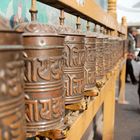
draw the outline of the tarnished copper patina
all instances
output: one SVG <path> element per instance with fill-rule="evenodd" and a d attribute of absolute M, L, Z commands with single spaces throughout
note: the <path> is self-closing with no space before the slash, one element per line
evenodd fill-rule
<path fill-rule="evenodd" d="M 23 35 L 24 54 L 25 68 L 25 95 L 26 101 L 25 105 L 26 117 L 26 123 L 27 133 L 35 133 L 52 129 L 57 128 L 61 122 L 62 119 L 64 115 L 64 95 L 63 72 L 63 49 L 64 37 L 60 35 L 57 34 L 57 32 L 53 26 L 45 25 L 34 22 L 30 22 L 32 23 L 26 25 L 25 28 L 25 32 Z"/>
<path fill-rule="evenodd" d="M 14 29 L 15 31 L 19 33 L 23 33 L 26 25 L 29 23 L 26 22 L 22 22 L 24 23 L 21 23 L 15 26 Z"/>
<path fill-rule="evenodd" d="M 124 58 L 128 50 L 128 40 L 127 39 L 123 39 L 123 56 Z"/>
<path fill-rule="evenodd" d="M 102 34 L 98 34 L 96 41 L 96 81 L 103 79 L 104 75 L 104 56 L 103 47 L 104 47 L 103 43 L 104 39 L 103 41 L 103 35 Z"/>
<path fill-rule="evenodd" d="M 65 61 L 64 66 L 64 73 L 65 97 L 65 104 L 71 104 L 80 102 L 83 97 L 84 93 L 84 70 L 85 56 L 84 39 L 84 35 L 75 31 L 74 32 L 71 28 L 60 26 L 58 29 L 59 33 L 65 35 L 64 57 Z"/>
<path fill-rule="evenodd" d="M 122 38 L 118 39 L 120 40 L 120 53 L 121 51 L 120 58 L 121 58 L 125 56 L 124 49 L 124 39 Z"/>
<path fill-rule="evenodd" d="M 0 31 L 0 82 L 0 140 L 25 140 L 25 121 L 24 119 L 25 115 L 24 110 L 24 106 L 25 102 L 24 102 L 23 81 L 23 68 L 24 64 L 23 60 L 22 55 L 23 48 L 19 45 L 21 44 L 20 38 L 20 34 L 13 31 Z"/>
<path fill-rule="evenodd" d="M 113 68 L 113 49 L 112 48 L 113 46 L 112 39 L 113 41 L 112 37 L 109 37 L 108 40 L 108 51 L 109 55 L 108 58 L 108 62 L 109 66 L 108 64 L 109 70 L 109 72 L 111 72 Z"/>
<path fill-rule="evenodd" d="M 111 60 L 110 62 L 111 66 L 110 64 L 112 70 L 114 68 L 116 59 L 115 50 L 116 47 L 114 46 L 116 46 L 115 39 L 116 38 L 112 37 L 108 40 L 110 40 L 110 51 L 111 49 L 110 56 L 111 57 L 110 60 Z"/>
<path fill-rule="evenodd" d="M 96 34 L 89 32 L 86 33 L 85 42 L 85 58 L 86 62 L 85 60 L 84 71 L 85 85 L 85 89 L 90 89 L 94 87 L 96 83 L 96 75 L 95 77 L 96 71 L 96 47 L 95 49 L 96 45 Z"/>
<path fill-rule="evenodd" d="M 119 43 L 118 45 L 119 41 L 118 38 L 115 37 L 114 42 L 114 58 L 115 62 L 114 60 L 114 67 L 117 63 L 119 58 L 118 49 L 119 51 Z"/>
<path fill-rule="evenodd" d="M 109 52 L 110 53 L 108 40 L 108 36 L 104 35 L 103 36 L 103 49 L 102 47 L 103 55 L 103 63 L 104 75 L 106 75 L 109 71 L 109 54 L 110 56 Z"/>
<path fill-rule="evenodd" d="M 114 47 L 115 45 L 114 51 L 115 55 L 114 53 L 115 59 L 115 66 L 118 61 L 120 53 L 118 55 L 119 47 L 119 42 L 118 38 L 115 38 L 115 42 Z"/>
<path fill-rule="evenodd" d="M 119 36 L 118 38 L 117 47 L 118 59 L 117 57 L 118 60 L 122 58 L 121 57 L 123 56 L 123 49 L 122 45 L 123 47 L 122 40 Z"/>

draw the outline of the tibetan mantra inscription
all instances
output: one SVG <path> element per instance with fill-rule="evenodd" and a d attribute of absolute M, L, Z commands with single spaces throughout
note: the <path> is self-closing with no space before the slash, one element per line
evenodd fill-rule
<path fill-rule="evenodd" d="M 84 71 L 85 83 L 85 90 L 87 90 L 93 88 L 95 85 L 96 75 L 95 77 L 96 63 L 96 51 L 95 47 L 96 41 L 95 43 L 96 39 L 95 36 L 91 35 L 93 36 L 90 35 L 89 37 L 88 33 L 85 39 L 85 53 L 86 59 L 84 67 Z"/>
<path fill-rule="evenodd" d="M 65 111 L 64 87 L 63 76 L 64 60 L 63 56 L 64 46 L 63 47 L 64 41 L 64 36 L 58 35 L 56 30 L 54 26 L 42 24 L 35 22 L 31 22 L 25 26 L 25 32 L 23 35 L 24 55 L 25 69 L 25 73 L 24 77 L 25 85 L 24 89 L 25 91 L 25 107 L 26 121 L 26 125 L 27 133 L 33 135 L 39 133 L 39 132 L 58 128 L 61 125 Z"/>
<path fill-rule="evenodd" d="M 84 36 L 82 35 L 78 35 L 78 34 L 76 35 L 66 35 L 65 38 L 64 58 L 65 62 L 64 63 L 64 72 L 65 90 L 65 104 L 70 104 L 80 102 L 83 97 L 84 87 L 84 71 L 85 55 L 84 40 Z"/>
<path fill-rule="evenodd" d="M 23 67 L 24 63 L 22 59 L 22 52 L 17 50 L 17 49 L 10 47 L 9 48 L 9 49 L 4 46 L 3 49 L 1 46 L 0 49 L 0 59 L 2 60 L 0 63 L 0 140 L 25 140 L 25 122 L 24 118 L 25 114 L 24 111 L 24 107 L 25 101 L 24 103 L 23 83 Z"/>
<path fill-rule="evenodd" d="M 50 53 L 53 51 L 50 49 L 43 49 L 39 50 L 35 49 L 25 50 L 24 56 L 25 64 L 25 92 L 26 104 L 25 108 L 26 114 L 27 127 L 27 131 L 31 132 L 32 131 L 42 131 L 50 129 L 52 129 L 56 127 L 56 123 L 61 121 L 62 117 L 64 113 L 64 108 L 63 83 L 62 79 L 63 73 L 63 65 L 62 48 L 55 48 L 52 50 L 56 53 Z"/>
<path fill-rule="evenodd" d="M 103 79 L 104 75 L 104 58 L 103 53 L 104 55 L 103 49 L 104 45 L 103 47 L 103 39 L 102 35 L 99 35 L 96 40 L 96 81 Z"/>

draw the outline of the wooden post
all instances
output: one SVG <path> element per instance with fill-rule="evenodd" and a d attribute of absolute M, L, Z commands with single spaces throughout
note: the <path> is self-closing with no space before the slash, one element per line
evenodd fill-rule
<path fill-rule="evenodd" d="M 127 103 L 125 100 L 125 82 L 126 68 L 126 64 L 124 63 L 121 71 L 120 78 L 120 91 L 118 101 L 118 103 L 123 104 Z"/>
<path fill-rule="evenodd" d="M 90 31 L 90 28 L 89 21 L 87 21 L 87 25 L 86 28 L 87 26 L 87 31 Z"/>
<path fill-rule="evenodd" d="M 104 113 L 103 122 L 103 140 L 114 140 L 114 128 L 115 112 L 115 83 L 116 79 L 115 76 L 116 78 L 115 72 L 114 76 L 113 74 L 110 81 L 110 87 L 109 85 L 107 89 L 106 90 L 106 94 L 107 92 L 104 102 L 104 110 L 103 115 Z"/>
<path fill-rule="evenodd" d="M 125 27 L 126 30 L 125 39 L 127 39 L 127 20 L 125 16 L 124 17 L 123 15 L 121 24 L 124 28 Z"/>
<path fill-rule="evenodd" d="M 60 25 L 62 25 L 63 27 L 64 23 L 64 18 L 65 20 L 64 14 L 64 10 L 62 10 L 64 9 L 60 10 L 60 18 L 59 16 L 60 21 Z"/>
<path fill-rule="evenodd" d="M 108 0 L 108 13 L 112 15 L 115 19 L 117 19 L 116 6 L 117 0 Z"/>
<path fill-rule="evenodd" d="M 127 103 L 125 99 L 125 83 L 126 69 L 126 64 L 124 61 L 124 63 L 121 70 L 120 77 L 120 93 L 119 94 L 118 103 L 122 104 L 126 104 Z M 126 28 L 126 33 L 124 39 L 127 39 L 127 24 L 126 17 L 122 17 L 122 21 L 121 25 Z M 126 55 L 125 58 L 126 60 Z"/>
<path fill-rule="evenodd" d="M 80 17 L 78 16 L 77 16 L 76 29 L 79 30 L 81 29 Z"/>
<path fill-rule="evenodd" d="M 94 32 L 97 32 L 98 31 L 97 28 L 98 25 L 96 23 L 94 27 Z"/>

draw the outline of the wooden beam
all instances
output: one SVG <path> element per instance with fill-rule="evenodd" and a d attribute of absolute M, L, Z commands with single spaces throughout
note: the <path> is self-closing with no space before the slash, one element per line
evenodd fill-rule
<path fill-rule="evenodd" d="M 108 91 L 108 90 L 113 81 L 111 81 L 115 79 L 111 77 L 104 86 L 101 91 L 99 95 L 100 96 L 95 97 L 95 99 L 89 103 L 91 104 L 88 105 L 88 109 L 78 116 L 77 120 L 74 123 L 71 127 L 67 134 L 67 140 L 80 140 L 85 132 L 89 125 L 92 121 L 97 112 L 103 103 L 105 99 L 109 96 L 113 96 L 112 98 L 114 98 L 114 96 L 115 95 L 109 92 Z M 115 116 L 110 116 L 113 117 Z M 113 88 L 112 86 L 111 88 Z M 111 95 L 108 95 L 109 94 Z"/>
<path fill-rule="evenodd" d="M 82 5 L 79 4 L 75 1 L 77 0 L 68 0 L 70 1 L 66 0 L 37 0 L 39 1 L 56 8 L 61 9 L 65 9 L 63 10 L 74 15 L 79 16 L 84 19 L 101 25 L 104 26 L 109 27 L 107 28 L 113 29 L 115 30 L 118 23 L 117 23 L 116 19 L 106 12 L 95 2 L 92 0 L 86 0 L 84 4 Z"/>

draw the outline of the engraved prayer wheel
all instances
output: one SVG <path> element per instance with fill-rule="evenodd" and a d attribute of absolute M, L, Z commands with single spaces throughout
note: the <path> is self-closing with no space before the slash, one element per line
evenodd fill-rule
<path fill-rule="evenodd" d="M 119 54 L 118 59 L 122 59 L 121 58 L 123 55 L 123 44 L 121 43 L 123 43 L 121 38 L 119 36 L 118 39 L 118 56 Z"/>
<path fill-rule="evenodd" d="M 116 56 L 116 64 L 118 62 L 121 52 L 118 51 L 120 50 L 120 41 L 118 37 L 116 38 L 116 41 L 115 41 L 116 43 L 115 43 L 115 56 Z M 119 53 L 118 52 L 119 52 Z"/>
<path fill-rule="evenodd" d="M 107 59 L 107 72 L 110 72 L 112 70 L 111 61 L 111 44 L 110 37 L 108 37 L 107 42 L 107 53 L 106 51 Z"/>
<path fill-rule="evenodd" d="M 115 38 L 114 45 L 114 56 L 115 60 L 114 67 L 118 61 L 119 56 L 118 52 L 119 48 L 118 42 L 119 42 L 117 38 Z"/>
<path fill-rule="evenodd" d="M 88 32 L 87 33 L 85 39 L 85 60 L 84 71 L 85 75 L 84 73 L 85 81 L 85 89 L 89 89 L 94 87 L 96 83 L 96 74 L 95 76 L 96 72 L 96 35 L 92 33 Z"/>
<path fill-rule="evenodd" d="M 104 39 L 103 41 L 103 35 L 98 34 L 97 38 L 96 39 L 96 81 L 101 80 L 103 79 L 104 75 L 104 55 L 103 48 L 104 47 L 103 44 Z"/>
<path fill-rule="evenodd" d="M 111 39 L 111 65 L 113 69 L 115 65 L 115 58 L 116 60 L 115 51 L 115 38 L 113 36 Z"/>
<path fill-rule="evenodd" d="M 45 25 L 34 22 L 30 22 L 32 23 L 26 25 L 25 30 L 23 36 L 24 54 L 25 68 L 25 98 L 26 98 L 25 102 L 26 124 L 27 133 L 32 134 L 36 134 L 39 132 L 57 128 L 60 124 L 63 118 L 64 114 L 64 95 L 63 72 L 63 50 L 64 36 L 58 35 L 57 32 L 53 26 Z"/>
<path fill-rule="evenodd" d="M 65 58 L 64 67 L 64 76 L 65 94 L 65 104 L 72 104 L 77 103 L 81 101 L 84 95 L 84 70 L 85 56 L 84 39 L 85 36 L 82 34 L 72 30 L 71 28 L 61 26 L 59 27 L 58 28 L 58 32 L 63 35 L 65 35 L 64 50 L 64 60 Z"/>
<path fill-rule="evenodd" d="M 127 38 L 126 40 L 124 40 L 125 52 L 126 53 L 128 53 L 128 42 L 129 42 Z"/>
<path fill-rule="evenodd" d="M 124 39 L 122 38 L 120 38 L 121 43 L 120 47 L 121 46 L 120 50 L 121 48 L 121 58 L 124 57 L 124 53 L 125 55 L 124 50 Z"/>
<path fill-rule="evenodd" d="M 112 37 L 109 37 L 108 40 L 108 48 L 109 52 L 108 50 L 109 55 L 108 57 L 109 69 L 109 73 L 113 68 L 113 53 L 112 44 L 113 46 L 112 41 Z"/>
<path fill-rule="evenodd" d="M 103 64 L 104 74 L 107 74 L 109 71 L 109 51 L 108 38 L 106 35 L 103 35 L 103 49 L 102 47 L 103 55 L 102 53 L 103 57 Z"/>
<path fill-rule="evenodd" d="M 21 23 L 15 26 L 14 29 L 16 31 L 20 33 L 23 33 L 24 31 L 25 26 L 29 23 L 25 22 L 22 22 L 24 23 Z"/>
<path fill-rule="evenodd" d="M 23 82 L 23 69 L 24 63 L 22 55 L 23 48 L 21 45 L 20 34 L 14 31 L 0 31 L 0 61 L 0 111 L 0 140 L 25 140 L 26 135 L 25 130 L 24 107 L 25 101 L 24 102 Z"/>
<path fill-rule="evenodd" d="M 128 41 L 125 39 L 123 39 L 123 57 L 125 57 L 125 55 L 127 52 Z"/>

